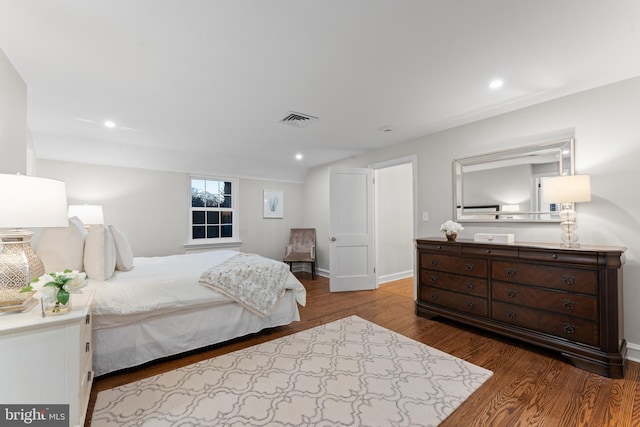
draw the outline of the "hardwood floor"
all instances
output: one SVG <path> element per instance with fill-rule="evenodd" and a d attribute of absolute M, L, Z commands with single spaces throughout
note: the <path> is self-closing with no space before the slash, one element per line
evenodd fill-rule
<path fill-rule="evenodd" d="M 329 279 L 318 276 L 312 281 L 309 273 L 297 273 L 307 289 L 307 307 L 300 309 L 301 321 L 186 355 L 182 357 L 161 361 L 136 369 L 97 378 L 93 385 L 86 426 L 89 426 L 96 395 L 100 391 L 229 352 L 345 317 L 353 314 L 460 358 L 493 371 L 494 375 L 450 416 L 442 423 L 441 427 L 494 426 L 640 426 L 640 363 L 629 362 L 624 380 L 613 380 L 575 368 L 555 354 L 495 335 L 442 319 L 429 320 L 415 315 L 413 296 L 413 279 L 408 279 L 382 285 L 379 290 L 333 294 L 329 292 Z"/>

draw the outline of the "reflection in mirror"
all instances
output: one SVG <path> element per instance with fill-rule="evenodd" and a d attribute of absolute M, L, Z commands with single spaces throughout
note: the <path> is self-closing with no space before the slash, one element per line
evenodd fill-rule
<path fill-rule="evenodd" d="M 574 171 L 574 138 L 553 141 L 470 157 L 453 160 L 454 196 L 454 221 L 470 222 L 559 222 L 559 208 L 554 204 L 543 203 L 542 183 L 546 178 L 561 175 L 572 175 Z"/>

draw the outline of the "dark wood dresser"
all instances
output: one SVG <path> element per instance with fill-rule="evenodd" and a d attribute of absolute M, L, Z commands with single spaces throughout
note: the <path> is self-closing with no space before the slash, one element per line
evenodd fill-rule
<path fill-rule="evenodd" d="M 612 378 L 623 378 L 627 343 L 623 338 L 622 317 L 622 269 L 625 247 L 585 246 L 578 248 L 563 248 L 558 244 L 521 243 L 513 244 L 479 243 L 468 240 L 449 242 L 442 238 L 416 239 L 418 275 L 416 313 L 425 317 L 441 316 L 560 352 L 577 367 Z"/>

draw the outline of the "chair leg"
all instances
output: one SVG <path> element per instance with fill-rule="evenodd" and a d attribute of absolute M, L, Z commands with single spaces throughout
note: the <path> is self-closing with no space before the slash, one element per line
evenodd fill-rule
<path fill-rule="evenodd" d="M 312 267 L 312 280 L 315 280 L 315 261 L 311 263 Z"/>

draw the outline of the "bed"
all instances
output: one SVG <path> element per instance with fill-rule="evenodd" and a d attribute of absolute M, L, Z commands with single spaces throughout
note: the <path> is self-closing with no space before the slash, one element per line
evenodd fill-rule
<path fill-rule="evenodd" d="M 98 376 L 218 343 L 273 327 L 282 326 L 300 320 L 298 306 L 306 304 L 306 290 L 299 280 L 290 272 L 286 264 L 257 256 L 229 250 L 224 250 L 157 257 L 132 257 L 127 247 L 121 247 L 115 252 L 116 242 L 127 243 L 117 229 L 98 227 L 82 237 L 84 245 L 82 261 L 89 278 L 83 292 L 94 292 L 92 329 L 94 374 Z M 205 280 L 204 272 L 225 271 L 243 256 L 249 261 L 264 265 L 274 265 L 279 268 L 278 293 L 267 307 L 254 308 L 241 298 L 230 296 L 226 289 L 220 289 Z M 262 284 L 259 277 L 265 270 L 256 270 L 243 281 L 255 279 L 253 295 Z M 41 247 L 46 272 L 58 270 Z M 110 262 L 108 252 L 120 256 L 124 253 L 128 259 Z M 73 262 L 67 250 L 63 263 L 67 266 Z M 64 237 L 68 248 L 72 247 L 67 232 Z M 47 236 L 38 245 L 44 245 L 52 236 Z M 100 248 L 98 255 L 90 252 L 96 248 Z M 105 274 L 105 266 L 114 264 Z M 108 251 L 111 245 L 115 251 Z"/>
<path fill-rule="evenodd" d="M 306 292 L 302 284 L 290 272 L 286 284 L 286 291 L 273 307 L 269 315 L 263 317 L 251 311 L 232 299 L 199 283 L 200 276 L 206 269 L 228 260 L 239 253 L 227 250 L 149 258 L 134 258 L 134 268 L 129 271 L 116 271 L 108 281 L 90 280 L 84 292 L 95 291 L 93 301 L 93 368 L 96 376 L 143 364 L 150 361 L 222 342 L 273 327 L 285 325 L 300 320 L 297 304 L 304 305 Z"/>

